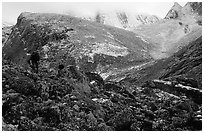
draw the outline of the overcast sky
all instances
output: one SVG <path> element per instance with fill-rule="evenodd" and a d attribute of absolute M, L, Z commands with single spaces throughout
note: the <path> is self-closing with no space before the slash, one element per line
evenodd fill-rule
<path fill-rule="evenodd" d="M 3 2 L 2 5 L 2 15 L 3 21 L 5 21 L 14 24 L 16 23 L 17 18 L 21 12 L 26 12 L 24 11 L 32 12 L 63 13 L 69 12 L 71 11 L 77 13 L 81 15 L 89 15 L 95 13 L 95 11 L 100 10 L 112 11 L 115 10 L 124 10 L 132 12 L 141 13 L 145 13 L 153 15 L 156 15 L 162 18 L 164 18 L 167 13 L 173 5 L 175 3 L 171 2 L 152 2 L 154 3 L 149 2 L 143 3 L 145 2 L 133 2 L 129 3 L 115 2 L 102 3 L 84 2 L 77 3 L 71 2 L 24 2 Z M 184 6 L 186 2 L 177 2 L 182 6 Z"/>

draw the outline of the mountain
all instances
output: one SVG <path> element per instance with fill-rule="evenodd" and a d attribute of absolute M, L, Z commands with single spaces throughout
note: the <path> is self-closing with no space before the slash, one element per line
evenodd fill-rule
<path fill-rule="evenodd" d="M 167 14 L 165 18 L 163 19 L 176 19 L 176 18 L 178 19 L 189 18 L 187 17 L 191 18 L 193 17 L 194 18 L 203 16 L 202 15 L 202 2 L 190 2 L 186 3 L 186 5 L 184 7 L 180 6 L 176 1 L 173 6 Z"/>
<path fill-rule="evenodd" d="M 173 56 L 175 53 L 186 50 L 186 54 L 187 52 L 192 50 L 185 48 L 187 47 L 194 44 L 194 42 L 202 42 L 201 38 L 202 34 L 202 25 L 199 24 L 197 20 L 198 17 L 194 18 L 195 11 L 200 11 L 201 15 L 202 9 L 201 11 L 202 7 L 199 3 L 188 3 L 183 7 L 182 7 L 176 3 L 174 5 L 171 10 L 167 13 L 167 16 L 169 16 L 173 10 L 177 11 L 186 10 L 189 5 L 194 5 L 195 10 L 191 9 L 192 13 L 189 13 L 178 18 L 165 19 L 159 22 L 149 25 L 140 26 L 133 31 L 138 34 L 142 38 L 148 42 L 152 45 L 150 52 L 150 54 L 155 60 L 136 66 L 129 67 L 129 69 L 121 69 L 116 71 L 112 71 L 111 75 L 106 78 L 106 80 L 119 81 L 125 79 L 128 74 L 132 73 L 137 77 L 135 81 L 133 82 L 139 83 L 140 76 L 138 77 L 137 78 L 138 73 L 149 74 L 147 77 L 143 75 L 142 82 L 146 80 L 144 79 L 149 79 L 150 75 L 152 74 L 156 76 L 155 78 L 160 78 L 155 75 L 158 75 L 152 71 L 154 70 L 160 72 L 162 72 L 161 67 L 160 69 L 161 64 L 165 64 L 164 66 L 169 63 L 169 59 L 167 62 L 165 58 L 171 58 L 172 59 L 176 56 Z M 156 67 L 149 70 L 148 71 L 149 66 Z M 200 82 L 198 83 L 201 84 L 201 80 L 199 79 L 195 79 Z M 190 54 L 188 54 L 188 58 L 192 58 Z M 196 47 L 201 48 L 201 44 Z M 199 54 L 201 54 L 201 49 L 199 49 Z M 197 55 L 199 59 L 200 57 L 201 59 L 201 55 Z M 200 72 L 198 71 L 197 71 L 193 73 L 195 74 Z M 177 60 L 173 60 L 172 62 L 176 62 Z M 165 63 L 161 63 L 162 61 L 166 61 Z M 179 59 L 178 58 L 178 63 L 179 61 L 183 59 Z M 159 60 L 160 63 L 155 63 Z M 199 75 L 198 78 L 201 78 L 201 75 Z M 193 50 L 195 50 L 196 52 L 196 50 L 195 46 Z M 184 60 L 189 60 L 185 58 Z M 194 78 L 196 77 L 192 77 L 190 78 Z"/>
<path fill-rule="evenodd" d="M 192 2 L 188 3 L 183 7 L 182 7 L 177 3 L 175 3 L 164 19 L 156 23 L 149 25 L 141 25 L 134 29 L 134 32 L 138 34 L 141 37 L 152 44 L 153 44 L 154 48 L 151 53 L 151 54 L 155 59 L 159 59 L 168 57 L 172 55 L 176 52 L 178 51 L 184 46 L 200 37 L 202 33 L 202 18 L 201 14 L 202 7 L 201 3 L 197 3 Z M 195 5 L 193 6 L 190 5 Z"/>
<path fill-rule="evenodd" d="M 127 81 L 138 85 L 141 83 L 145 83 L 143 82 L 146 81 L 156 79 L 167 79 L 176 80 L 177 78 L 190 79 L 194 79 L 197 85 L 196 87 L 200 89 L 202 89 L 202 36 L 194 41 L 191 42 L 186 46 L 181 49 L 172 56 L 164 59 L 158 60 L 154 62 L 139 70 L 134 71 L 130 71 L 124 74 L 127 76 L 123 79 L 123 81 Z"/>
<path fill-rule="evenodd" d="M 83 72 L 76 69 L 74 70 L 69 67 L 64 70 L 64 76 L 56 76 L 52 71 L 40 70 L 37 74 L 26 70 L 25 67 L 20 66 L 6 60 L 2 61 L 2 130 L 5 131 L 168 131 L 183 130 L 198 131 L 202 130 L 202 91 L 199 90 L 195 81 L 189 78 L 177 77 L 175 82 L 169 77 L 180 74 L 192 74 L 191 76 L 200 76 L 199 73 L 193 75 L 197 70 L 201 69 L 201 37 L 195 42 L 194 42 L 180 52 L 176 54 L 176 58 L 173 57 L 161 63 L 160 61 L 150 67 L 153 69 L 147 69 L 138 73 L 130 73 L 131 75 L 128 80 L 127 78 L 121 82 L 102 81 L 95 77 L 89 76 Z M 166 68 L 165 78 L 151 80 L 140 86 L 136 84 L 139 80 L 143 82 L 154 77 L 156 79 L 160 68 Z M 138 74 L 144 78 L 138 79 Z"/>
<path fill-rule="evenodd" d="M 202 22 L 199 15 L 186 14 L 178 18 L 165 19 L 153 24 L 139 25 L 133 32 L 111 26 L 85 20 L 67 15 L 43 13 L 31 13 L 25 12 L 18 17 L 17 24 L 11 28 L 11 32 L 2 49 L 2 130 L 35 131 L 178 131 L 184 130 L 193 131 L 202 131 Z M 33 72 L 27 62 L 31 53 L 37 49 L 40 55 L 39 69 L 38 73 Z M 200 8 L 199 4 L 191 3 L 187 3 L 184 9 L 193 8 L 191 11 L 200 12 Z"/>
<path fill-rule="evenodd" d="M 82 24 L 88 24 L 85 26 L 102 26 L 104 30 L 105 26 L 94 23 L 89 24 L 90 22 L 68 16 L 52 14 L 41 14 L 23 13 L 19 18 L 17 23 L 3 48 L 2 71 L 2 130 L 7 131 L 108 131 L 168 131 L 183 130 L 198 131 L 202 130 L 202 79 L 202 37 L 190 43 L 177 52 L 172 56 L 165 59 L 144 62 L 139 65 L 133 64 L 126 72 L 123 79 L 118 82 L 114 82 L 102 79 L 99 75 L 92 73 L 86 73 L 74 67 L 75 69 L 70 69 L 75 65 L 74 57 L 70 57 L 73 53 L 65 55 L 61 54 L 66 51 L 60 43 L 55 43 L 59 39 L 65 40 L 64 35 L 57 32 L 56 29 L 61 29 L 55 26 L 61 24 L 66 26 L 68 17 L 76 24 L 80 20 Z M 39 73 L 30 72 L 26 65 L 25 52 L 24 41 L 27 47 L 31 50 L 38 46 L 41 56 L 45 52 L 45 56 L 41 57 Z M 42 34 L 35 34 L 35 33 L 47 32 L 44 36 L 51 34 L 52 37 L 48 39 L 50 41 L 51 48 L 43 46 L 46 41 Z M 73 40 L 70 36 L 72 32 L 83 30 L 80 26 L 80 30 L 69 24 L 69 41 Z M 59 76 L 57 71 L 59 64 L 67 65 L 64 70 L 64 75 Z M 135 34 L 127 31 L 121 31 L 130 34 Z M 45 22 L 47 26 L 45 30 L 43 26 Z M 107 48 L 102 52 L 107 54 Z M 116 75 L 117 79 L 122 75 Z M 77 43 L 74 44 L 78 50 Z M 113 27 L 107 27 L 113 30 Z M 51 31 L 54 26 L 55 30 Z M 81 34 L 74 34 L 75 36 Z M 118 69 L 111 69 L 116 71 Z M 9 48 L 13 49 L 9 51 Z"/>
<path fill-rule="evenodd" d="M 86 20 L 97 22 L 103 24 L 121 28 L 127 30 L 132 31 L 137 34 L 137 36 L 150 45 L 151 48 L 149 50 L 151 56 L 155 59 L 159 59 L 168 57 L 172 55 L 190 42 L 195 40 L 201 36 L 202 30 L 202 3 L 198 2 L 188 2 L 184 7 L 180 6 L 176 1 L 169 11 L 164 19 L 161 19 L 156 16 L 152 15 L 142 14 L 137 14 L 125 11 L 120 10 L 108 12 L 104 11 L 99 11 L 88 16 L 78 16 L 82 18 Z M 71 15 L 77 16 L 76 13 Z"/>
<path fill-rule="evenodd" d="M 139 37 L 137 37 L 135 33 L 121 29 L 110 26 L 104 25 L 98 23 L 80 19 L 66 15 L 53 14 L 23 13 L 18 17 L 17 24 L 14 26 L 9 38 L 6 42 L 3 48 L 3 58 L 11 61 L 26 67 L 29 56 L 34 50 L 39 49 L 42 60 L 42 66 L 51 69 L 55 69 L 59 63 L 63 63 L 66 66 L 71 64 L 76 63 L 78 67 L 84 71 L 91 71 L 99 73 L 107 73 L 107 70 L 116 69 L 126 67 L 143 63 L 153 59 L 149 54 L 148 50 L 151 46 Z"/>
<path fill-rule="evenodd" d="M 97 11 L 96 14 L 95 14 L 88 16 L 77 16 L 86 20 L 97 22 L 103 24 L 112 26 L 128 30 L 130 30 L 130 31 L 136 27 L 140 25 L 147 24 L 155 23 L 162 19 L 154 15 L 142 14 L 135 13 L 126 11 L 118 10 L 115 11 Z M 76 17 L 77 15 L 77 14 L 75 15 Z"/>

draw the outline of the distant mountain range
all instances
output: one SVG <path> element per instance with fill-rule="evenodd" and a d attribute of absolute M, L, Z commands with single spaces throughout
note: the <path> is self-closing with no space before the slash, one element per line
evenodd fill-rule
<path fill-rule="evenodd" d="M 130 12 L 124 11 L 119 11 L 105 12 L 99 11 L 94 15 L 96 16 L 85 17 L 81 17 L 84 19 L 96 22 L 107 25 L 109 25 L 120 28 L 128 30 L 131 30 L 140 25 L 147 24 L 155 23 L 162 19 L 154 15 L 142 14 L 138 14 Z"/>

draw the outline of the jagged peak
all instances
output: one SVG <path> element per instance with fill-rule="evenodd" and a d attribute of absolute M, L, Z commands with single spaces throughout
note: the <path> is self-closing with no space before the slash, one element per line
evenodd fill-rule
<path fill-rule="evenodd" d="M 167 14 L 165 18 L 166 19 L 171 19 L 174 18 L 172 19 L 178 18 L 183 7 L 177 2 L 174 2 L 174 4 Z"/>
<path fill-rule="evenodd" d="M 178 2 L 174 2 L 174 4 L 171 9 L 178 10 L 182 9 L 182 7 Z"/>

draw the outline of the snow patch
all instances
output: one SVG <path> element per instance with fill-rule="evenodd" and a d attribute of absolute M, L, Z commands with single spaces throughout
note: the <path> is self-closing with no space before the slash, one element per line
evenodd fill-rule
<path fill-rule="evenodd" d="M 95 37 L 96 36 L 88 35 L 83 37 L 87 38 L 91 38 L 94 39 Z"/>
<path fill-rule="evenodd" d="M 104 98 L 97 99 L 99 98 L 93 98 L 92 100 L 96 102 L 103 103 L 104 103 L 110 100 L 107 99 L 102 99 Z"/>
<path fill-rule="evenodd" d="M 188 90 L 193 90 L 197 91 L 202 92 L 202 90 L 188 86 L 185 86 L 181 84 L 175 85 L 177 87 L 184 88 Z"/>

